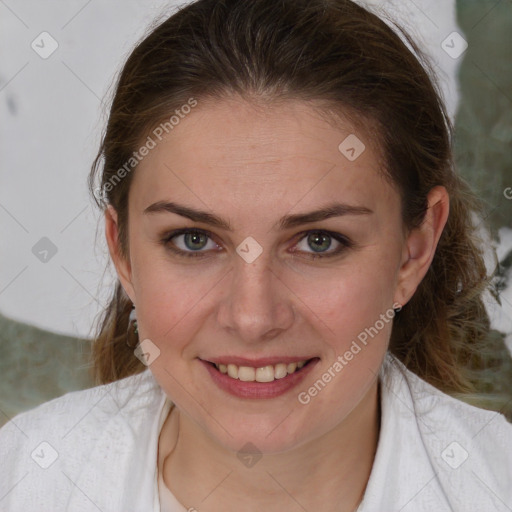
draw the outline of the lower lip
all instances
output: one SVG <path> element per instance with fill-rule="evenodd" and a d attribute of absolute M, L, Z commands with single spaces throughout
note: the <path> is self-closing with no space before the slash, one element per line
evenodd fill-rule
<path fill-rule="evenodd" d="M 320 359 L 315 358 L 299 370 L 280 379 L 265 383 L 257 382 L 247 382 L 232 378 L 227 375 L 222 373 L 212 364 L 203 360 L 199 360 L 209 373 L 212 379 L 217 385 L 221 389 L 234 396 L 241 398 L 264 399 L 273 398 L 284 394 L 300 384 Z"/>

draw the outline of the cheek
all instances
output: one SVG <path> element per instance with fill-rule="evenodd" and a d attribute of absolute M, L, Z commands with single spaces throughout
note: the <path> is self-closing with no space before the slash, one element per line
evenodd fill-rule
<path fill-rule="evenodd" d="M 161 249 L 147 250 L 134 251 L 132 258 L 132 276 L 137 297 L 137 314 L 140 326 L 139 331 L 141 335 L 155 340 L 158 345 L 163 345 L 166 340 L 172 339 L 174 347 L 179 347 L 180 340 L 185 338 L 180 337 L 177 333 L 185 331 L 189 338 L 193 336 L 195 323 L 193 319 L 197 311 L 204 307 L 208 294 L 212 292 L 217 281 L 212 272 L 201 274 L 197 266 L 182 266 L 172 263 Z"/>
<path fill-rule="evenodd" d="M 366 258 L 361 258 L 358 263 L 348 266 L 342 271 L 337 272 L 332 280 L 318 283 L 323 291 L 309 297 L 311 301 L 306 303 L 315 314 L 309 314 L 309 322 L 313 323 L 324 338 L 325 350 L 322 364 L 315 381 L 302 389 L 304 399 L 309 400 L 309 408 L 313 415 L 320 414 L 325 410 L 336 411 L 326 422 L 333 427 L 344 418 L 366 393 L 375 380 L 388 346 L 394 314 L 392 307 L 394 271 L 393 265 L 370 265 Z"/>
<path fill-rule="evenodd" d="M 289 285 L 305 306 L 304 312 L 311 311 L 308 315 L 315 324 L 322 323 L 327 336 L 337 342 L 346 342 L 354 337 L 366 327 L 370 326 L 392 307 L 396 267 L 394 260 L 380 253 L 376 250 L 367 251 L 344 261 L 329 271 L 324 269 L 307 275 L 302 275 L 300 279 L 294 278 L 295 282 Z"/>

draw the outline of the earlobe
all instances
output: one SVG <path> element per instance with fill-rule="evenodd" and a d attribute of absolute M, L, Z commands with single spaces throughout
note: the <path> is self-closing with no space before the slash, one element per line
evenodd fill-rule
<path fill-rule="evenodd" d="M 438 243 L 448 218 L 449 212 L 449 196 L 445 188 L 441 186 L 436 186 L 429 191 L 428 198 L 428 206 L 423 223 L 417 228 L 411 230 L 407 238 L 403 253 L 402 264 L 399 273 L 395 296 L 395 301 L 406 304 L 411 298 L 427 272 L 433 260 Z"/>
<path fill-rule="evenodd" d="M 105 211 L 105 235 L 110 255 L 116 269 L 120 281 L 125 291 L 134 304 L 135 302 L 135 295 L 131 279 L 131 270 L 130 263 L 120 254 L 118 223 L 118 217 L 117 212 L 112 205 L 108 205 Z"/>

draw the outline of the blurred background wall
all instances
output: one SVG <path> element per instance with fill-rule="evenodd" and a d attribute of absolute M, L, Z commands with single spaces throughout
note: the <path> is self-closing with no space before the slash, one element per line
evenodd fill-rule
<path fill-rule="evenodd" d="M 86 180 L 105 122 L 104 108 L 112 82 L 134 44 L 143 34 L 151 21 L 160 14 L 172 11 L 177 2 L 120 0 L 96 1 L 0 0 L 0 118 L 0 228 L 2 235 L 0 278 L 0 426 L 17 413 L 69 391 L 93 386 L 89 373 L 89 342 L 95 320 L 105 305 L 115 276 L 108 262 L 101 218 L 87 194 Z M 456 131 L 455 148 L 459 169 L 488 205 L 487 219 L 493 227 L 487 244 L 496 247 L 500 262 L 498 286 L 501 290 L 501 305 L 488 301 L 493 326 L 512 350 L 512 286 L 509 279 L 512 260 L 512 71 L 509 54 L 512 44 L 512 2 L 508 0 L 438 0 L 394 1 L 359 0 L 383 16 L 389 15 L 407 28 L 433 60 Z"/>

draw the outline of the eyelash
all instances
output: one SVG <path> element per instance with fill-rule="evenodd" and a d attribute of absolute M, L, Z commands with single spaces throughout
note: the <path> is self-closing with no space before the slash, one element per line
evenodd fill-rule
<path fill-rule="evenodd" d="M 179 257 L 192 258 L 200 258 L 207 257 L 204 251 L 184 251 L 172 246 L 171 240 L 176 237 L 183 234 L 203 234 L 212 240 L 211 234 L 207 231 L 197 228 L 182 228 L 166 234 L 161 240 L 162 245 Z M 311 253 L 307 253 L 310 260 L 323 259 L 338 256 L 344 251 L 353 247 L 354 243 L 346 237 L 340 234 L 324 230 L 315 229 L 302 232 L 297 235 L 298 238 L 297 243 L 304 239 L 308 235 L 314 233 L 325 234 L 339 242 L 341 245 L 338 249 L 333 252 L 324 254 L 319 253 L 315 254 Z"/>

